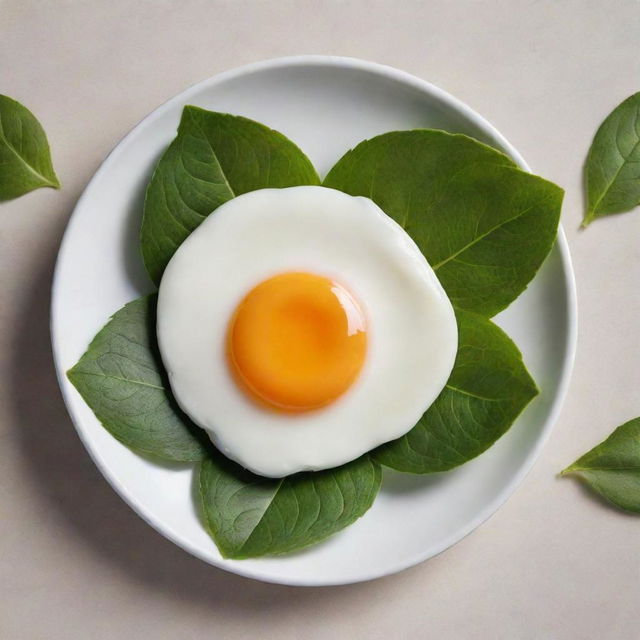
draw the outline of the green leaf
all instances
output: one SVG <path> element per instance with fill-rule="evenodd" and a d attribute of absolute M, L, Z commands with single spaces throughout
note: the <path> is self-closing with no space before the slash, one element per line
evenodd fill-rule
<path fill-rule="evenodd" d="M 624 510 L 640 514 L 640 418 L 635 418 L 617 428 L 608 438 L 585 454 L 563 471 L 562 475 L 575 474 L 589 487 L 612 504 Z"/>
<path fill-rule="evenodd" d="M 9 200 L 41 187 L 59 188 L 60 184 L 53 168 L 46 134 L 35 116 L 25 107 L 16 101 L 4 95 L 0 95 L 0 201 Z"/>
<path fill-rule="evenodd" d="M 220 454 L 215 454 L 200 464 L 199 479 L 202 517 L 206 528 L 224 557 L 237 559 L 287 553 L 317 543 L 351 524 L 365 513 L 372 504 L 381 484 L 381 470 L 379 465 L 366 456 L 340 467 L 323 471 L 300 473 L 280 479 L 269 479 L 254 475 L 228 460 Z"/>
<path fill-rule="evenodd" d="M 114 314 L 105 327 L 98 333 L 81 359 L 67 374 L 69 378 L 106 429 L 122 443 L 135 450 L 161 459 L 177 461 L 200 461 L 206 454 L 206 437 L 177 406 L 170 392 L 157 347 L 155 330 L 156 296 L 152 295 L 133 301 Z"/>
<path fill-rule="evenodd" d="M 459 334 L 458 352 L 453 370 L 445 388 L 413 429 L 401 438 L 381 446 L 373 454 L 374 460 L 400 471 L 422 474 L 449 470 L 477 456 L 488 448 L 506 432 L 529 402 L 538 392 L 535 384 L 525 367 L 519 350 L 506 334 L 489 320 L 475 314 L 459 311 L 457 315 Z"/>
<path fill-rule="evenodd" d="M 147 190 L 141 232 L 141 249 L 146 268 L 153 280 L 158 283 L 169 260 L 186 237 L 217 207 L 235 196 L 261 188 L 319 184 L 319 178 L 311 162 L 297 146 L 281 134 L 259 123 L 242 117 L 208 111 L 187 105 L 183 111 L 176 139 L 172 142 L 158 163 Z"/>
<path fill-rule="evenodd" d="M 585 176 L 587 192 L 587 210 L 582 224 L 583 228 L 596 218 L 616 213 L 628 211 L 640 204 L 640 92 L 631 96 L 618 105 L 604 121 L 597 131 L 589 151 L 585 168 Z"/>
<path fill-rule="evenodd" d="M 413 130 L 387 133 L 361 143 L 340 159 L 325 179 L 324 184 L 350 194 L 370 197 L 409 233 L 432 266 L 455 307 L 491 317 L 506 307 L 524 290 L 549 252 L 555 240 L 563 193 L 559 187 L 538 177 L 519 170 L 507 156 L 469 137 L 433 130 Z"/>

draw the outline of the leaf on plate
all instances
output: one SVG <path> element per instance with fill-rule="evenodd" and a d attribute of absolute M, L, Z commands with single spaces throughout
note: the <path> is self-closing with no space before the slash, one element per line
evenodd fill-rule
<path fill-rule="evenodd" d="M 198 482 L 203 520 L 206 528 L 224 557 L 238 559 L 286 553 L 317 543 L 351 524 L 365 513 L 372 504 L 381 484 L 381 468 L 366 455 L 346 465 L 324 471 L 299 473 L 280 479 L 263 478 L 245 470 L 216 452 L 201 463 Z"/>
<path fill-rule="evenodd" d="M 156 296 L 152 295 L 132 301 L 115 313 L 103 329 L 97 334 L 80 360 L 67 374 L 69 378 L 106 429 L 122 443 L 135 450 L 161 459 L 177 461 L 200 461 L 206 454 L 206 437 L 178 407 L 170 392 L 167 378 L 161 363 L 156 341 L 155 327 L 156 319 Z"/>
<path fill-rule="evenodd" d="M 34 115 L 25 107 L 16 101 L 4 95 L 0 95 L 0 201 L 13 199 L 41 187 L 59 188 L 60 184 L 52 166 L 50 151 L 46 135 L 42 127 Z"/>
<path fill-rule="evenodd" d="M 583 228 L 596 218 L 615 213 L 628 211 L 640 204 L 640 92 L 631 96 L 618 105 L 604 121 L 597 131 L 589 151 L 585 167 L 585 176 L 587 192 L 587 210 L 582 224 Z"/>
<path fill-rule="evenodd" d="M 444 389 L 414 428 L 401 438 L 381 446 L 372 454 L 376 461 L 400 471 L 415 473 L 426 473 L 446 471 L 470 460 L 489 448 L 498 438 L 504 434 L 538 391 L 522 360 L 522 356 L 516 346 L 505 333 L 488 319 L 469 312 L 457 311 L 459 337 L 458 352 L 452 373 Z"/>
<path fill-rule="evenodd" d="M 186 106 L 183 111 L 177 136 L 160 159 L 147 189 L 141 233 L 141 248 L 145 266 L 152 279 L 158 283 L 169 260 L 186 237 L 212 212 L 220 205 L 238 195 L 261 188 L 319 184 L 319 177 L 307 156 L 292 142 L 281 134 L 257 122 L 238 116 L 208 111 L 192 106 Z"/>
<path fill-rule="evenodd" d="M 575 474 L 589 487 L 612 504 L 624 510 L 640 514 L 640 418 L 635 418 L 617 428 L 608 438 L 585 454 L 563 471 L 562 475 Z"/>
<path fill-rule="evenodd" d="M 502 153 L 466 136 L 434 130 L 422 129 L 387 133 L 361 143 L 342 157 L 329 173 L 322 184 L 348 193 L 371 198 L 409 233 L 430 263 L 455 307 L 491 317 L 506 307 L 525 289 L 549 252 L 555 240 L 563 195 L 559 187 L 538 177 L 520 170 Z"/>

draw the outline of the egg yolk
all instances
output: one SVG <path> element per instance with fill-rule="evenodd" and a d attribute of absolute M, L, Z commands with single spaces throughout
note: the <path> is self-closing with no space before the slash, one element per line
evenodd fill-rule
<path fill-rule="evenodd" d="M 367 345 L 366 321 L 360 306 L 350 293 L 337 282 L 323 276 L 301 272 L 288 272 L 265 280 L 252 289 L 239 304 L 230 322 L 228 337 L 228 356 L 234 376 L 245 391 L 262 405 L 291 412 L 303 412 L 330 404 L 345 392 L 357 378 L 365 360 Z"/>

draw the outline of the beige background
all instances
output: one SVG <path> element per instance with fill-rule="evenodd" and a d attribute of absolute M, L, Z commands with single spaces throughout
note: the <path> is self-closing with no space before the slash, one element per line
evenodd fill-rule
<path fill-rule="evenodd" d="M 0 633 L 1 639 L 116 638 L 348 638 L 633 639 L 640 633 L 640 519 L 617 512 L 592 499 L 571 480 L 558 480 L 554 474 L 624 421 L 640 414 L 640 331 L 640 212 L 596 222 L 585 232 L 577 231 L 582 209 L 581 165 L 596 126 L 615 104 L 640 88 L 640 2 L 544 1 L 264 0 L 113 0 L 104 2 L 0 0 L 0 91 L 28 104 L 47 129 L 63 191 L 42 190 L 0 206 Z M 261 584 L 226 574 L 188 556 L 142 522 L 107 485 L 83 450 L 63 406 L 54 378 L 47 325 L 52 266 L 65 223 L 86 182 L 121 136 L 157 105 L 195 81 L 250 61 L 302 52 L 350 55 L 390 64 L 434 82 L 468 103 L 498 127 L 536 170 L 568 190 L 562 219 L 570 242 L 579 289 L 580 329 L 575 373 L 564 409 L 542 456 L 519 490 L 490 521 L 444 554 L 404 573 L 369 583 L 338 588 L 300 589 Z"/>

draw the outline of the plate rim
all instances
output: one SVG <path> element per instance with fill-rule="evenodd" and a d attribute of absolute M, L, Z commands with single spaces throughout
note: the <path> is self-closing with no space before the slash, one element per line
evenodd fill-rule
<path fill-rule="evenodd" d="M 208 557 L 169 526 L 147 512 L 143 504 L 114 476 L 86 435 L 79 416 L 75 416 L 74 403 L 63 367 L 55 302 L 60 284 L 61 265 L 70 245 L 70 231 L 74 217 L 82 206 L 92 185 L 110 168 L 117 156 L 117 151 L 132 137 L 141 133 L 156 117 L 204 88 L 210 88 L 236 78 L 279 68 L 308 66 L 346 68 L 384 77 L 412 87 L 432 97 L 460 114 L 482 131 L 485 136 L 509 155 L 524 171 L 531 172 L 530 168 L 516 149 L 491 123 L 460 100 L 437 86 L 412 74 L 387 65 L 352 57 L 314 54 L 276 57 L 235 67 L 194 83 L 167 100 L 146 115 L 125 134 L 110 151 L 86 185 L 67 222 L 59 248 L 52 279 L 50 317 L 50 329 L 53 357 L 57 380 L 68 413 L 80 439 L 92 460 L 108 483 L 132 510 L 148 524 L 167 539 L 192 555 L 217 568 L 245 577 L 271 583 L 295 586 L 331 586 L 358 583 L 394 574 L 428 560 L 456 544 L 494 515 L 521 484 L 536 462 L 556 423 L 567 393 L 574 364 L 577 342 L 577 291 L 568 243 L 563 228 L 559 225 L 556 242 L 563 271 L 567 305 L 565 330 L 566 338 L 559 382 L 546 419 L 534 444 L 513 477 L 477 515 L 439 545 L 427 549 L 394 566 L 391 570 L 368 570 L 356 575 L 339 579 L 316 579 L 312 576 L 291 579 L 271 575 L 267 569 L 250 568 L 242 563 Z"/>

